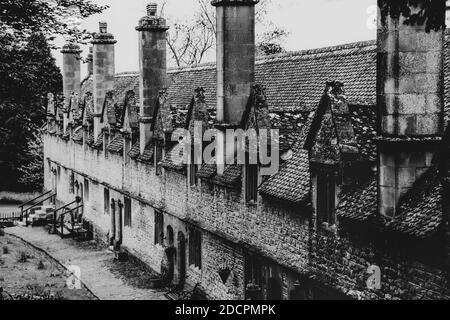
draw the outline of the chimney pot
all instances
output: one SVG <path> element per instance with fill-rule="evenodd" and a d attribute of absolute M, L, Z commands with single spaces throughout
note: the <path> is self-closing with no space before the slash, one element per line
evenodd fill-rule
<path fill-rule="evenodd" d="M 147 12 L 148 16 L 156 16 L 157 10 L 157 4 L 155 3 L 149 3 L 147 6 Z"/>
<path fill-rule="evenodd" d="M 107 23 L 105 22 L 100 22 L 99 25 L 100 33 L 107 33 Z"/>

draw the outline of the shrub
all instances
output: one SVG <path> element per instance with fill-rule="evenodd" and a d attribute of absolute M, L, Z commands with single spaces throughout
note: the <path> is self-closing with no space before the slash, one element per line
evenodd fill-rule
<path fill-rule="evenodd" d="M 9 254 L 9 247 L 7 246 L 3 246 L 3 254 Z"/>
<path fill-rule="evenodd" d="M 29 257 L 27 253 L 23 251 L 19 252 L 18 260 L 17 261 L 21 263 L 23 263 L 27 262 Z"/>
<path fill-rule="evenodd" d="M 1 226 L 0 228 L 0 236 L 5 236 L 5 232 L 3 228 Z"/>
<path fill-rule="evenodd" d="M 45 269 L 45 266 L 42 260 L 40 260 L 38 264 L 38 270 L 42 270 Z"/>

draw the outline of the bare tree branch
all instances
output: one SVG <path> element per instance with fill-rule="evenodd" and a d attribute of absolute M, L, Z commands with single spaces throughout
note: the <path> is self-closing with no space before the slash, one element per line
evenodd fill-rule
<path fill-rule="evenodd" d="M 194 14 L 194 22 L 174 23 L 172 28 L 169 30 L 169 34 L 167 40 L 173 59 L 177 66 L 186 65 L 193 65 L 201 63 L 206 56 L 214 49 L 216 41 L 216 12 L 214 7 L 210 5 L 210 0 L 197 0 L 198 6 L 198 11 Z M 263 50 L 258 50 L 259 53 L 266 54 L 270 54 L 272 50 L 274 53 L 282 51 L 281 42 L 287 33 L 274 25 L 273 30 L 265 32 L 261 38 L 263 43 L 257 45 Z M 268 11 L 268 7 L 272 0 L 261 0 L 257 7 L 256 16 L 257 22 L 272 25 L 270 22 L 266 21 Z M 163 6 L 168 1 L 163 0 Z"/>

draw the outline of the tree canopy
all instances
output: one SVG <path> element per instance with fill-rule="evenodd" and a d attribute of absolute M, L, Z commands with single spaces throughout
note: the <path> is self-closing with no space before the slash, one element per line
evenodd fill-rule
<path fill-rule="evenodd" d="M 51 52 L 55 47 L 52 41 L 56 36 L 62 36 L 68 40 L 82 43 L 88 39 L 91 35 L 85 30 L 80 29 L 78 20 L 100 12 L 106 8 L 97 5 L 88 0 L 0 0 L 0 178 L 0 190 L 20 191 L 38 189 L 42 187 L 43 161 L 41 134 L 41 129 L 45 122 L 46 113 L 45 109 L 47 93 L 52 92 L 56 96 L 62 93 L 62 78 L 60 70 L 57 66 Z"/>
<path fill-rule="evenodd" d="M 53 40 L 56 36 L 61 35 L 72 40 L 82 43 L 88 40 L 90 36 L 89 32 L 80 28 L 78 21 L 94 14 L 101 13 L 106 7 L 95 4 L 88 0 L 0 0 L 0 34 L 16 43 L 26 42 L 33 33 L 42 33 L 49 41 Z"/>
<path fill-rule="evenodd" d="M 205 57 L 214 52 L 216 41 L 216 8 L 211 5 L 209 0 L 196 0 L 197 4 L 196 13 L 186 21 L 175 20 L 169 16 L 168 20 L 171 27 L 169 30 L 167 40 L 173 62 L 178 66 L 189 65 L 195 65 L 204 61 Z M 270 21 L 268 13 L 268 7 L 272 4 L 273 0 L 261 0 L 256 7 L 255 19 L 258 26 L 265 26 L 266 31 L 260 32 L 257 36 L 257 53 L 261 55 L 266 55 L 278 53 L 285 51 L 282 44 L 288 34 L 285 30 L 275 25 Z M 162 0 L 161 15 L 164 15 L 164 10 L 167 0 Z"/>

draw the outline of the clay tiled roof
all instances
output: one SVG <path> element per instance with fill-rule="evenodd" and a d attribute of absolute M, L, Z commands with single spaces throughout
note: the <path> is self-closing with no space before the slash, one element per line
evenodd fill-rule
<path fill-rule="evenodd" d="M 140 154 L 140 143 L 138 142 L 134 144 L 128 154 L 132 159 L 133 159 L 137 158 Z"/>
<path fill-rule="evenodd" d="M 438 170 L 432 167 L 417 181 L 413 187 L 400 201 L 400 207 L 394 219 L 386 218 L 382 218 L 382 223 L 387 231 L 400 233 L 417 238 L 427 238 L 437 233 L 442 226 L 443 221 L 442 196 L 442 185 L 440 184 Z M 355 186 L 343 191 L 340 202 L 336 210 L 337 216 L 342 219 L 347 219 L 354 221 L 364 222 L 376 217 L 377 213 L 377 182 L 375 176 L 370 181 L 360 186 Z"/>
<path fill-rule="evenodd" d="M 376 48 L 375 41 L 367 41 L 326 48 L 295 52 L 278 55 L 260 57 L 256 58 L 256 83 L 263 85 L 266 89 L 267 100 L 270 111 L 289 112 L 315 110 L 323 91 L 324 83 L 328 80 L 338 80 L 344 83 L 350 104 L 374 105 L 376 98 Z M 168 73 L 170 79 L 168 90 L 168 99 L 170 103 L 178 108 L 185 108 L 189 103 L 196 88 L 202 86 L 205 90 L 205 100 L 208 108 L 214 108 L 216 104 L 216 67 L 214 62 L 193 67 L 170 69 Z M 128 90 L 134 90 L 139 99 L 139 89 L 138 73 L 123 73 L 117 75 L 114 90 L 117 103 L 123 100 Z M 85 91 L 92 86 L 92 77 L 84 82 Z"/>
<path fill-rule="evenodd" d="M 336 213 L 339 218 L 348 219 L 352 221 L 358 221 L 362 222 L 374 217 L 377 211 L 377 184 L 376 177 L 374 177 L 367 182 L 365 184 L 344 189 L 341 195 L 341 200 L 336 209 Z"/>
<path fill-rule="evenodd" d="M 302 112 L 315 110 L 322 94 L 325 82 L 331 80 L 338 80 L 344 83 L 349 105 L 376 106 L 376 42 L 373 40 L 311 50 L 307 50 L 257 58 L 255 74 L 257 83 L 266 87 L 267 101 L 271 112 Z M 189 103 L 196 88 L 202 86 L 205 90 L 205 98 L 208 108 L 216 108 L 216 68 L 214 63 L 209 63 L 190 68 L 169 69 L 169 77 L 168 98 L 170 103 L 178 109 L 185 108 Z M 136 99 L 139 100 L 139 89 L 138 72 L 117 74 L 114 91 L 117 102 L 123 101 L 127 90 L 134 90 L 136 94 Z M 445 66 L 446 75 L 450 74 L 450 42 L 448 38 L 449 32 L 447 31 Z M 88 91 L 92 91 L 92 76 L 83 82 L 82 95 Z M 446 118 L 450 119 L 450 94 L 446 94 L 445 98 L 446 112 Z M 450 76 L 445 76 L 445 91 L 450 93 Z"/>
<path fill-rule="evenodd" d="M 242 165 L 236 165 L 238 164 L 234 165 L 227 165 L 224 170 L 224 173 L 221 175 L 216 175 L 213 182 L 218 185 L 230 188 L 234 188 L 239 187 L 241 183 L 242 171 Z"/>
<path fill-rule="evenodd" d="M 92 144 L 92 148 L 96 149 L 100 149 L 99 150 L 103 148 L 103 134 L 99 134 L 98 138 L 97 136 L 97 140 L 95 143 L 93 140 Z"/>
<path fill-rule="evenodd" d="M 442 187 L 437 168 L 432 167 L 417 181 L 411 191 L 407 193 L 403 199 L 401 199 L 399 211 L 396 218 L 391 221 L 386 221 L 386 227 L 391 230 L 399 232 L 418 238 L 427 238 L 437 233 L 441 228 L 443 221 L 442 194 Z"/>
<path fill-rule="evenodd" d="M 204 163 L 202 165 L 197 173 L 197 176 L 201 178 L 206 180 L 210 180 L 216 175 L 217 171 L 217 167 L 215 163 L 211 163 L 211 164 Z"/>
<path fill-rule="evenodd" d="M 376 161 L 377 155 L 376 144 L 375 146 L 374 140 L 376 136 L 376 114 L 375 107 L 350 106 L 350 115 L 353 127 L 355 134 L 360 157 L 363 159 L 371 161 Z"/>
<path fill-rule="evenodd" d="M 88 136 L 86 143 L 89 145 L 92 145 L 94 142 L 94 134 L 92 131 Z"/>
<path fill-rule="evenodd" d="M 308 151 L 304 150 L 303 147 L 308 132 L 312 122 L 312 118 L 311 117 L 296 136 L 297 140 L 293 148 L 291 158 L 281 165 L 279 172 L 269 178 L 260 186 L 259 191 L 262 195 L 271 197 L 294 203 L 299 203 L 308 199 L 310 190 L 310 176 Z"/>
<path fill-rule="evenodd" d="M 74 131 L 72 139 L 75 143 L 82 144 L 83 142 L 83 127 L 81 126 L 77 128 Z"/>
<path fill-rule="evenodd" d="M 151 143 L 148 143 L 144 150 L 144 152 L 142 155 L 138 156 L 138 160 L 143 162 L 152 163 L 154 162 L 154 155 L 155 145 L 153 141 L 149 142 Z M 138 151 L 140 154 L 140 151 L 138 147 Z"/>
<path fill-rule="evenodd" d="M 161 164 L 165 169 L 177 171 L 183 171 L 183 173 L 186 169 L 186 165 L 184 159 L 184 153 L 183 155 L 184 148 L 180 147 L 180 144 L 178 143 L 168 152 L 162 161 Z"/>
<path fill-rule="evenodd" d="M 231 165 L 226 165 L 224 171 L 222 175 L 217 175 L 217 167 L 213 158 L 210 163 L 203 163 L 196 175 L 203 180 L 213 183 L 217 185 L 229 188 L 239 188 L 241 184 L 242 174 L 242 165 L 235 164 Z"/>
<path fill-rule="evenodd" d="M 118 134 L 109 142 L 109 143 L 107 147 L 108 151 L 112 153 L 114 153 L 121 154 L 123 151 L 124 143 L 124 139 L 122 135 Z"/>

